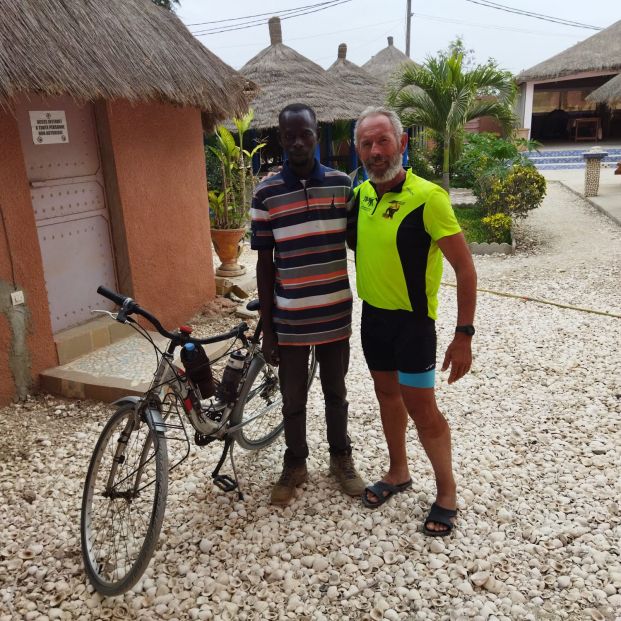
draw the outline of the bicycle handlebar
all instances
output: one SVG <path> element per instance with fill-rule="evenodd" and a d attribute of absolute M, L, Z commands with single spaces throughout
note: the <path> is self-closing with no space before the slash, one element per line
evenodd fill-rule
<path fill-rule="evenodd" d="M 142 308 L 131 298 L 115 292 L 103 286 L 99 286 L 96 292 L 110 300 L 122 308 L 122 313 L 126 316 L 135 313 L 147 319 L 156 329 L 163 336 L 174 341 L 187 342 L 192 342 L 196 344 L 208 344 L 232 338 L 238 338 L 248 330 L 248 325 L 244 322 L 242 322 L 226 333 L 221 334 L 201 339 L 191 337 L 188 335 L 175 334 L 167 331 L 161 324 L 158 319 Z"/>
<path fill-rule="evenodd" d="M 97 289 L 97 293 L 107 298 L 112 301 L 119 306 L 123 307 L 126 301 L 132 299 L 125 296 L 123 296 L 103 286 L 99 286 Z"/>

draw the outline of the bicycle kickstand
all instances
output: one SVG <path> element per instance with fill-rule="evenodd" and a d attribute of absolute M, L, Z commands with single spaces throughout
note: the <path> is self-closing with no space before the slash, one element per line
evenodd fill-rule
<path fill-rule="evenodd" d="M 238 496 L 239 500 L 243 500 L 243 494 L 239 485 L 233 454 L 234 439 L 226 438 L 224 442 L 224 447 L 221 456 L 215 469 L 212 473 L 212 478 L 215 485 L 227 493 L 238 489 Z M 225 474 L 218 474 L 225 461 L 227 454 L 230 455 L 234 478 L 231 477 Z"/>

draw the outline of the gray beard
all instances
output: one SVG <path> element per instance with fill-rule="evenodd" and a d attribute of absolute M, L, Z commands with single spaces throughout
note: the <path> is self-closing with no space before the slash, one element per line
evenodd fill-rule
<path fill-rule="evenodd" d="M 375 184 L 382 184 L 387 183 L 394 179 L 398 175 L 402 168 L 402 154 L 397 153 L 391 162 L 389 167 L 384 174 L 380 175 L 370 172 L 365 164 L 365 169 L 370 180 Z"/>

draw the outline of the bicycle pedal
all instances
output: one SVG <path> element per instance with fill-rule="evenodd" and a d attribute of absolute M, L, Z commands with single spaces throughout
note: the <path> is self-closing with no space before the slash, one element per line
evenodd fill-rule
<path fill-rule="evenodd" d="M 197 446 L 206 446 L 211 443 L 218 439 L 211 435 L 205 435 L 198 433 L 200 432 L 195 432 L 194 437 L 195 442 Z"/>
<path fill-rule="evenodd" d="M 215 475 L 213 479 L 214 484 L 225 492 L 229 492 L 234 491 L 237 487 L 237 482 L 231 477 L 227 475 Z"/>

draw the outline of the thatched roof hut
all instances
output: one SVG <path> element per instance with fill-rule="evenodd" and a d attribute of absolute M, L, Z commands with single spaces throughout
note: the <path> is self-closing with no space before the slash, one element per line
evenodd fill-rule
<path fill-rule="evenodd" d="M 342 84 L 351 90 L 354 97 L 351 103 L 359 108 L 357 115 L 361 113 L 367 106 L 379 106 L 384 104 L 386 96 L 383 83 L 357 65 L 346 59 L 347 51 L 347 44 L 341 43 L 338 48 L 337 60 L 328 68 L 327 72 Z"/>
<path fill-rule="evenodd" d="M 149 0 L 0 0 L 0 105 L 7 105 L 15 96 L 30 92 L 51 96 L 68 94 L 78 100 L 93 101 L 98 99 L 157 100 L 202 109 L 212 122 L 245 112 L 255 87 L 196 40 L 174 13 L 157 6 Z"/>
<path fill-rule="evenodd" d="M 609 27 L 580 42 L 560 53 L 520 73 L 517 77 L 519 83 L 565 77 L 576 73 L 609 71 L 612 73 L 621 71 L 621 20 Z"/>
<path fill-rule="evenodd" d="M 609 103 L 607 104 L 621 103 L 621 72 L 620 74 L 608 81 L 603 85 L 591 93 L 586 97 L 587 101 L 598 103 Z"/>
<path fill-rule="evenodd" d="M 405 63 L 417 64 L 413 61 L 400 50 L 394 46 L 394 40 L 392 36 L 388 36 L 388 46 L 383 49 L 362 65 L 362 68 L 385 85 L 389 84 L 395 72 Z"/>
<path fill-rule="evenodd" d="M 356 107 L 351 104 L 348 92 L 321 67 L 283 43 L 280 18 L 272 17 L 269 22 L 270 45 L 247 62 L 240 70 L 241 74 L 255 83 L 260 87 L 260 92 L 252 104 L 255 116 L 252 127 L 264 129 L 278 126 L 278 114 L 283 107 L 291 103 L 301 102 L 310 105 L 315 111 L 318 121 L 328 123 L 337 120 L 355 119 L 357 115 Z"/>

